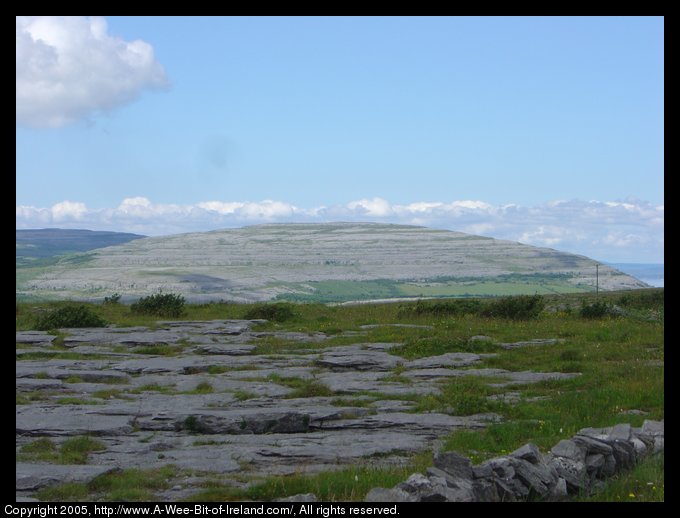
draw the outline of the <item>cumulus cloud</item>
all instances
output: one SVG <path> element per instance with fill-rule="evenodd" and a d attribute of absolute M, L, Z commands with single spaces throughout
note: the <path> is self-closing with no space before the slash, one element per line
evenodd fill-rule
<path fill-rule="evenodd" d="M 382 198 L 365 198 L 340 205 L 302 208 L 283 201 L 265 200 L 257 202 L 210 200 L 191 205 L 157 204 L 145 197 L 131 197 L 123 200 L 116 208 L 90 209 L 82 202 L 64 201 L 47 208 L 16 206 L 16 228 L 39 228 L 49 226 L 125 231 L 154 235 L 210 230 L 261 223 L 284 222 L 373 221 L 419 225 L 453 230 L 522 242 L 527 244 L 549 247 L 590 256 L 598 259 L 622 262 L 663 262 L 663 244 L 664 207 L 641 201 L 611 202 L 572 200 L 549 201 L 544 204 L 528 207 L 512 204 L 495 206 L 479 200 L 461 200 L 449 202 L 415 202 L 407 204 L 393 204 Z"/>
<path fill-rule="evenodd" d="M 60 127 L 102 112 L 108 112 L 137 98 L 144 89 L 164 88 L 169 84 L 163 66 L 155 59 L 153 46 L 141 40 L 127 41 L 108 34 L 106 20 L 100 17 L 16 17 L 16 123 L 31 127 Z"/>

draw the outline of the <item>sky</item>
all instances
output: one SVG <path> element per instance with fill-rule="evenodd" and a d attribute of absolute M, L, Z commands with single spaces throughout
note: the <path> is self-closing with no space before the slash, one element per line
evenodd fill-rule
<path fill-rule="evenodd" d="M 274 222 L 370 221 L 419 225 L 462 231 L 568 251 L 611 262 L 663 262 L 664 235 L 663 138 L 664 21 L 662 17 L 16 17 L 16 228 L 84 228 L 161 235 Z"/>

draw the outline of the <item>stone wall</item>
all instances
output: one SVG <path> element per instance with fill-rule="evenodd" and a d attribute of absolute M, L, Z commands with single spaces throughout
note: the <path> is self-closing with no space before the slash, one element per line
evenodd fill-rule
<path fill-rule="evenodd" d="M 584 428 L 570 439 L 560 441 L 544 456 L 535 444 L 528 443 L 507 456 L 493 458 L 473 467 L 471 460 L 452 452 L 437 453 L 434 457 L 434 466 L 427 469 L 427 474 L 413 474 L 405 481 L 390 489 L 376 487 L 368 493 L 365 500 L 371 502 L 398 501 L 450 501 L 455 502 L 478 501 L 488 502 L 540 500 L 557 501 L 567 499 L 572 495 L 594 492 L 603 485 L 605 479 L 623 470 L 631 469 L 637 462 L 651 454 L 664 454 L 664 421 L 645 420 L 642 427 L 634 428 L 629 424 L 620 424 L 607 428 Z"/>

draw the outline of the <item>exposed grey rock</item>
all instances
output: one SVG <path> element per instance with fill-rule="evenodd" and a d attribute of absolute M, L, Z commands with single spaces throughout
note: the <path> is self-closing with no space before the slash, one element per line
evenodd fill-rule
<path fill-rule="evenodd" d="M 500 387 L 525 384 L 551 380 L 565 380 L 580 376 L 580 373 L 567 373 L 555 372 L 547 373 L 527 371 L 514 372 L 512 371 L 507 371 L 501 374 L 510 378 L 510 382 L 490 384 L 491 386 Z"/>
<path fill-rule="evenodd" d="M 16 333 L 16 343 L 48 344 L 50 344 L 56 337 L 56 335 L 51 335 L 44 331 L 21 331 Z"/>
<path fill-rule="evenodd" d="M 574 460 L 578 462 L 585 462 L 586 449 L 572 440 L 561 440 L 559 443 L 551 448 L 551 452 L 556 456 Z"/>
<path fill-rule="evenodd" d="M 529 346 L 539 346 L 552 345 L 563 342 L 565 341 L 562 339 L 531 339 L 533 340 L 515 342 L 513 343 L 500 343 L 498 344 L 501 348 L 509 350 Z"/>
<path fill-rule="evenodd" d="M 196 351 L 201 354 L 222 355 L 232 356 L 247 355 L 251 353 L 256 347 L 255 345 L 243 344 L 223 344 L 215 343 L 213 344 L 209 344 L 196 347 Z"/>
<path fill-rule="evenodd" d="M 173 421 L 174 430 L 184 430 L 206 434 L 253 434 L 276 433 L 304 433 L 309 431 L 310 414 L 296 412 L 246 411 L 226 411 L 222 412 L 215 408 L 214 412 L 201 411 L 202 413 L 191 414 Z M 137 421 L 141 429 L 159 429 L 149 427 L 147 420 L 141 419 Z"/>
<path fill-rule="evenodd" d="M 463 494 L 460 490 L 449 488 L 444 484 L 435 482 L 420 474 L 413 474 L 404 482 L 398 485 L 397 488 L 401 489 L 415 497 L 416 501 L 427 502 L 463 501 L 459 498 L 467 496 L 467 492 Z"/>
<path fill-rule="evenodd" d="M 496 477 L 491 480 L 495 486 L 498 497 L 498 502 L 514 502 L 518 500 L 518 497 L 515 496 L 515 490 L 514 485 L 509 482 L 510 479 L 506 480 L 498 477 Z M 528 495 L 528 490 L 526 492 Z"/>
<path fill-rule="evenodd" d="M 586 456 L 586 468 L 588 473 L 597 472 L 603 468 L 605 464 L 605 455 L 598 453 L 597 453 Z"/>
<path fill-rule="evenodd" d="M 498 457 L 486 461 L 481 465 L 483 469 L 487 467 L 491 469 L 499 478 L 503 480 L 507 480 L 512 479 L 515 475 L 515 471 L 513 466 L 509 459 L 505 457 Z"/>
<path fill-rule="evenodd" d="M 590 437 L 599 441 L 604 441 L 608 440 L 609 433 L 612 428 L 610 427 L 608 428 L 584 428 L 578 431 L 577 435 L 580 436 Z"/>
<path fill-rule="evenodd" d="M 536 463 L 532 463 L 526 460 L 519 458 L 514 458 L 512 461 L 516 476 L 530 491 L 534 495 L 541 497 L 545 497 L 549 492 L 551 487 L 555 484 L 558 478 L 556 471 L 552 469 L 546 464 L 542 462 Z"/>
<path fill-rule="evenodd" d="M 586 452 L 589 454 L 599 453 L 604 455 L 608 455 L 612 453 L 612 447 L 608 444 L 604 442 L 585 435 L 577 435 L 573 437 L 572 441 L 582 448 L 585 448 Z"/>
<path fill-rule="evenodd" d="M 369 491 L 364 500 L 366 502 L 414 502 L 418 500 L 414 496 L 399 488 L 385 489 L 387 488 L 374 488 Z"/>
<path fill-rule="evenodd" d="M 16 408 L 16 433 L 21 435 L 40 436 L 55 436 L 96 435 L 123 435 L 131 432 L 130 417 L 126 415 L 99 415 L 91 411 L 91 408 L 61 406 L 43 408 L 34 406 L 23 405 Z"/>
<path fill-rule="evenodd" d="M 664 421 L 645 420 L 643 423 L 642 430 L 643 433 L 653 436 L 664 435 Z"/>
<path fill-rule="evenodd" d="M 654 439 L 653 453 L 656 454 L 664 452 L 664 437 L 662 436 L 656 436 Z"/>
<path fill-rule="evenodd" d="M 542 456 L 537 446 L 532 443 L 528 443 L 511 453 L 511 456 L 525 460 L 533 464 L 537 464 L 542 462 Z"/>
<path fill-rule="evenodd" d="M 471 480 L 473 477 L 473 473 L 470 459 L 462 456 L 454 452 L 444 452 L 438 453 L 434 456 L 434 466 L 444 471 L 455 478 L 460 478 L 466 480 Z"/>
<path fill-rule="evenodd" d="M 421 358 L 404 363 L 404 366 L 410 369 L 422 369 L 446 367 L 451 367 L 456 368 L 469 366 L 480 361 L 480 357 L 478 354 L 468 353 L 448 353 L 441 355 Z"/>
<path fill-rule="evenodd" d="M 611 476 L 618 470 L 632 467 L 636 461 L 646 455 L 653 443 L 652 436 L 644 433 L 642 428 L 631 430 L 629 426 L 617 426 L 605 429 L 583 429 L 571 440 L 563 440 L 553 447 L 552 452 L 543 457 L 535 445 L 528 444 L 518 449 L 509 456 L 490 459 L 477 466 L 471 466 L 468 459 L 452 452 L 435 455 L 433 459 L 435 466 L 427 469 L 428 478 L 416 473 L 398 487 L 417 497 L 419 501 L 522 501 L 538 498 L 547 501 L 558 501 L 566 499 L 569 494 L 582 494 L 603 487 L 603 482 L 599 479 Z M 663 435 L 657 435 L 658 439 L 663 447 Z M 445 465 L 452 466 L 446 472 L 441 468 Z M 628 435 L 631 439 L 618 438 Z"/>
<path fill-rule="evenodd" d="M 631 439 L 635 452 L 636 459 L 640 459 L 644 457 L 647 451 L 647 447 L 643 441 L 635 437 Z"/>
<path fill-rule="evenodd" d="M 252 336 L 259 338 L 270 336 L 274 336 L 283 340 L 287 340 L 302 343 L 318 343 L 324 341 L 329 337 L 325 334 L 320 332 L 311 333 L 291 332 L 253 332 Z"/>
<path fill-rule="evenodd" d="M 555 484 L 551 489 L 547 499 L 549 501 L 562 501 L 568 498 L 567 484 L 565 479 L 560 477 Z"/>
<path fill-rule="evenodd" d="M 65 388 L 62 380 L 56 379 L 47 379 L 25 378 L 18 378 L 16 381 L 16 389 L 20 391 L 49 390 L 57 390 Z"/>
<path fill-rule="evenodd" d="M 455 496 L 452 494 L 446 497 L 451 501 L 475 501 L 475 495 L 472 479 L 454 476 L 447 472 L 435 467 L 429 467 L 427 471 L 428 476 L 432 482 L 436 482 L 449 488 L 455 490 Z"/>
<path fill-rule="evenodd" d="M 470 336 L 469 341 L 474 342 L 487 342 L 492 341 L 492 338 L 488 336 L 484 335 L 475 335 L 471 337 Z"/>
<path fill-rule="evenodd" d="M 630 424 L 627 423 L 623 424 L 618 424 L 614 426 L 609 434 L 609 439 L 615 441 L 619 440 L 626 441 L 630 440 L 631 434 L 631 428 Z"/>
<path fill-rule="evenodd" d="M 318 500 L 315 494 L 311 493 L 306 493 L 302 494 L 298 494 L 274 500 L 276 502 L 317 502 Z"/>
<path fill-rule="evenodd" d="M 566 481 L 568 490 L 571 495 L 588 489 L 588 480 L 586 476 L 586 469 L 584 461 L 579 461 L 564 457 L 556 456 L 549 462 L 554 467 L 558 475 Z"/>
<path fill-rule="evenodd" d="M 381 351 L 375 351 L 366 349 L 356 346 L 337 347 L 323 354 L 315 363 L 320 366 L 334 370 L 369 370 L 373 372 L 391 370 L 404 360 Z"/>
<path fill-rule="evenodd" d="M 15 501 L 19 503 L 20 502 L 39 502 L 41 501 L 36 498 L 29 497 L 17 492 Z"/>
<path fill-rule="evenodd" d="M 115 468 L 108 466 L 74 465 L 42 464 L 24 463 L 18 462 L 16 465 L 16 490 L 35 490 L 60 483 L 71 482 L 77 482 L 86 483 L 100 475 L 113 471 Z"/>
<path fill-rule="evenodd" d="M 630 469 L 635 464 L 635 450 L 632 444 L 623 440 L 616 440 L 611 443 L 613 450 L 613 455 L 616 460 L 616 466 L 617 470 Z"/>
<path fill-rule="evenodd" d="M 495 472 L 489 464 L 484 463 L 479 465 L 472 466 L 473 474 L 474 479 L 493 478 Z"/>
<path fill-rule="evenodd" d="M 601 467 L 601 472 L 602 476 L 606 477 L 610 477 L 616 473 L 617 469 L 617 465 L 615 457 L 614 457 L 613 453 L 609 455 L 605 455 L 605 462 L 602 468 Z"/>
<path fill-rule="evenodd" d="M 473 480 L 473 491 L 475 500 L 481 502 L 495 502 L 500 501 L 497 486 L 492 480 L 485 479 Z"/>

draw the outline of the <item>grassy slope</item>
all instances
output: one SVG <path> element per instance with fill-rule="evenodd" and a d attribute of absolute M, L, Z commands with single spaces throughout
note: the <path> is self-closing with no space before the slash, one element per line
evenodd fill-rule
<path fill-rule="evenodd" d="M 336 335 L 329 343 L 337 345 L 356 342 L 357 338 L 338 335 L 342 330 L 359 330 L 360 325 L 382 323 L 430 324 L 434 329 L 387 327 L 371 328 L 361 342 L 401 342 L 405 344 L 397 353 L 409 358 L 457 351 L 494 352 L 498 356 L 484 360 L 483 366 L 519 370 L 581 372 L 582 376 L 569 380 L 514 387 L 502 390 L 489 387 L 482 379 L 454 379 L 444 382 L 443 396 L 420 398 L 419 409 L 471 413 L 494 410 L 504 417 L 504 421 L 481 431 L 454 433 L 445 439 L 444 448 L 470 456 L 475 462 L 507 453 L 528 442 L 533 442 L 545 451 L 561 439 L 569 437 L 582 427 L 607 426 L 624 421 L 638 427 L 645 418 L 661 420 L 664 416 L 664 334 L 663 289 L 600 295 L 599 299 L 618 303 L 628 312 L 624 317 L 589 320 L 581 318 L 576 311 L 545 312 L 536 320 L 518 321 L 484 318 L 474 315 L 444 316 L 416 315 L 410 310 L 411 304 L 373 304 L 339 307 L 311 304 L 294 306 L 295 317 L 283 323 L 267 323 L 262 329 L 283 329 L 306 332 L 321 331 Z M 217 481 L 197 499 L 267 499 L 302 492 L 315 492 L 324 500 L 360 499 L 372 487 L 393 485 L 414 470 L 423 470 L 429 459 L 421 456 L 407 468 L 371 470 L 364 467 L 316 476 L 296 476 L 266 480 L 245 491 L 222 485 Z M 608 500 L 631 500 L 630 493 L 637 500 L 663 499 L 663 462 L 649 461 L 627 479 L 618 480 L 600 498 Z M 188 305 L 184 319 L 242 318 L 250 307 L 235 304 Z M 105 318 L 120 325 L 152 324 L 154 319 L 131 315 L 129 307 L 121 305 L 91 306 Z M 496 342 L 524 340 L 532 338 L 562 338 L 565 342 L 552 346 L 502 350 Z M 549 308 L 577 305 L 583 299 L 595 300 L 595 294 L 546 297 Z M 17 309 L 17 329 L 30 329 L 37 308 L 30 304 L 18 304 Z M 520 402 L 515 405 L 487 401 L 483 396 L 508 390 L 519 391 Z M 282 346 L 289 348 L 295 344 L 278 340 L 264 340 L 259 347 L 260 351 L 274 353 Z M 489 335 L 494 342 L 470 342 L 470 336 Z M 646 416 L 621 414 L 632 409 L 648 412 Z M 535 397 L 548 398 L 540 401 L 529 401 Z"/>

